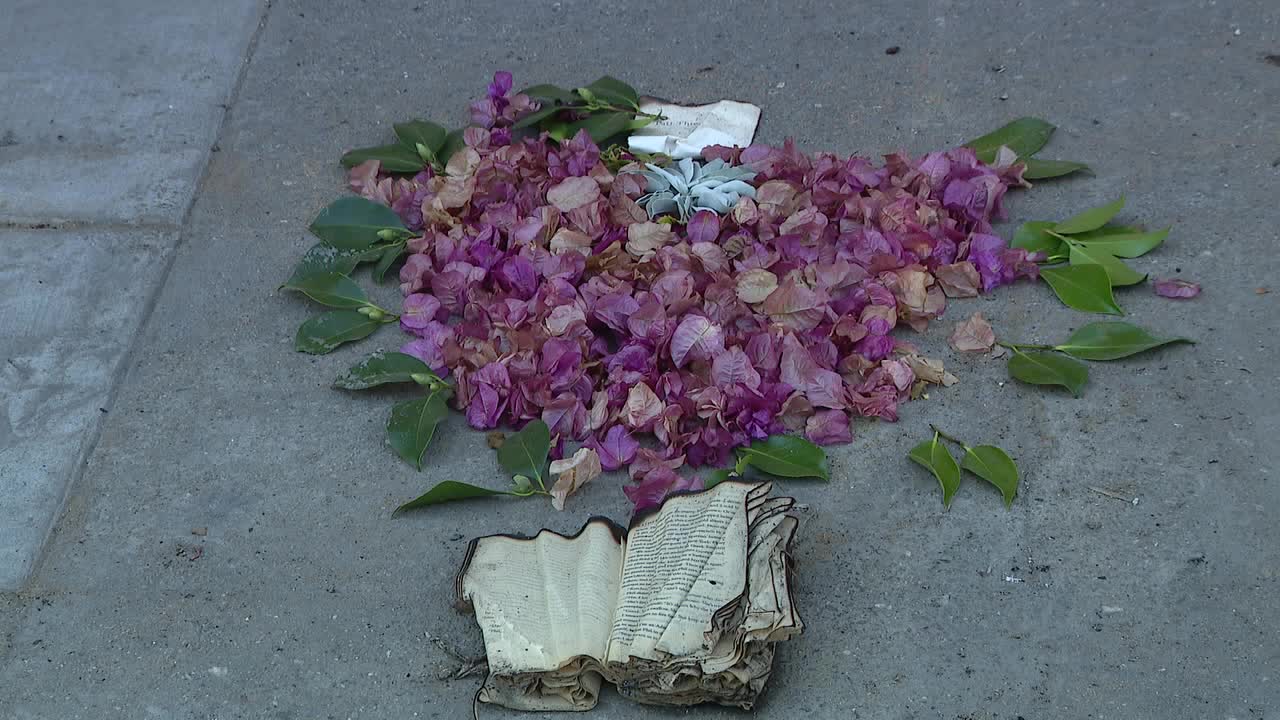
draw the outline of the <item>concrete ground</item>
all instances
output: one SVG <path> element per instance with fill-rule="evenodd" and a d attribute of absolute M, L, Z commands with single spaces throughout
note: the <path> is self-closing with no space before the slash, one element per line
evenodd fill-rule
<path fill-rule="evenodd" d="M 451 580 L 468 537 L 493 531 L 574 530 L 591 514 L 626 515 L 617 479 L 595 482 L 560 515 L 540 502 L 474 502 L 392 519 L 394 506 L 444 478 L 498 486 L 501 473 L 482 436 L 451 420 L 419 475 L 381 444 L 392 391 L 351 396 L 329 388 L 333 376 L 396 333 L 317 358 L 291 351 L 293 329 L 315 309 L 274 289 L 310 241 L 304 228 L 317 210 L 343 192 L 340 152 L 390 138 L 390 123 L 420 115 L 456 124 L 495 68 L 512 69 L 519 83 L 585 81 L 609 71 L 654 94 L 693 102 L 734 96 L 763 106 L 762 141 L 794 135 L 804 148 L 866 153 L 947 147 L 1023 114 L 1046 116 L 1061 127 L 1044 155 L 1091 162 L 1097 174 L 1044 184 L 1010 199 L 1011 221 L 1060 218 L 1125 193 L 1125 219 L 1175 227 L 1166 245 L 1136 264 L 1157 275 L 1197 279 L 1205 294 L 1187 303 L 1158 299 L 1146 287 L 1120 293 L 1131 320 L 1160 333 L 1192 336 L 1200 343 L 1095 366 L 1083 399 L 1009 383 L 1001 362 L 958 357 L 944 347 L 952 322 L 980 308 L 1004 338 L 1054 341 L 1090 318 L 1062 307 L 1045 286 L 1026 284 L 954 307 L 918 344 L 947 360 L 963 382 L 905 407 L 899 424 L 859 423 L 853 445 L 832 449 L 833 482 L 785 484 L 807 506 L 799 542 L 798 601 L 809 631 L 781 652 L 770 692 L 756 715 L 769 718 L 1280 718 L 1280 528 L 1277 511 L 1276 203 L 1280 171 L 1280 8 L 1264 0 L 1089 3 L 698 3 L 610 3 L 308 2 L 111 0 L 74 13 L 50 4 L 11 0 L 0 13 L 0 87 L 10 101 L 0 111 L 0 335 L 0 589 L 0 718 L 468 718 L 475 682 L 439 680 L 453 662 L 429 637 L 473 655 L 482 649 L 474 623 L 449 608 Z M 932 422 L 971 440 L 1005 446 L 1024 470 L 1021 497 L 1007 513 L 992 489 L 967 481 L 949 513 L 942 511 L 934 481 L 903 458 Z M 742 717 L 737 711 L 639 708 L 607 693 L 594 718 Z"/>

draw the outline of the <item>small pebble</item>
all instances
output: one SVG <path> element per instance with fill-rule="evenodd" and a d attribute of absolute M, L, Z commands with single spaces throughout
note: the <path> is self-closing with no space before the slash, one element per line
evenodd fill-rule
<path fill-rule="evenodd" d="M 886 48 L 885 53 L 887 55 L 897 55 L 900 51 L 900 47 L 895 45 L 890 47 Z"/>

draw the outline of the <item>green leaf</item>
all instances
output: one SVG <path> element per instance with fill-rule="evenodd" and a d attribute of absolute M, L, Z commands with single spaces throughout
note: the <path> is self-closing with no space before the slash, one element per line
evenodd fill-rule
<path fill-rule="evenodd" d="M 437 153 L 437 161 L 442 169 L 446 166 L 450 158 L 459 150 L 465 147 L 464 134 L 466 128 L 460 128 L 452 131 L 447 135 L 444 144 Z"/>
<path fill-rule="evenodd" d="M 435 375 L 426 364 L 414 357 L 400 352 L 378 352 L 368 357 L 349 369 L 334 381 L 334 387 L 352 390 L 362 390 L 389 383 L 416 382 L 414 375 Z"/>
<path fill-rule="evenodd" d="M 1114 256 L 1126 258 L 1135 258 L 1143 255 L 1162 244 L 1172 228 L 1149 232 L 1144 232 L 1139 228 L 1124 226 L 1106 226 L 1093 231 L 1073 235 L 1072 239 L 1088 249 L 1106 252 Z"/>
<path fill-rule="evenodd" d="M 704 488 L 708 489 L 716 485 L 733 477 L 734 473 L 732 468 L 720 468 L 712 471 L 704 482 Z"/>
<path fill-rule="evenodd" d="M 613 104 L 633 108 L 638 108 L 639 97 L 635 89 L 624 82 L 610 76 L 603 76 L 585 87 L 599 98 Z"/>
<path fill-rule="evenodd" d="M 1015 233 L 1010 245 L 1011 247 L 1024 249 L 1030 252 L 1043 252 L 1049 255 L 1056 254 L 1062 245 L 1062 241 L 1046 232 L 1056 224 L 1051 221 L 1030 221 L 1022 224 Z"/>
<path fill-rule="evenodd" d="M 539 487 L 544 487 L 544 472 L 551 445 L 549 428 L 541 419 L 534 419 L 527 424 L 521 430 L 507 437 L 497 452 L 499 463 L 512 477 L 520 475 L 537 480 Z"/>
<path fill-rule="evenodd" d="M 400 123 L 393 125 L 394 131 L 400 142 L 409 148 L 414 148 L 415 155 L 417 145 L 421 144 L 427 147 L 433 155 L 443 147 L 448 134 L 446 129 L 432 122 L 420 120 L 415 120 L 407 123 Z"/>
<path fill-rule="evenodd" d="M 342 166 L 349 168 L 372 159 L 381 161 L 381 168 L 389 172 L 408 173 L 417 172 L 426 167 L 426 163 L 412 146 L 407 146 L 401 143 L 385 145 L 358 149 L 347 152 L 341 157 Z"/>
<path fill-rule="evenodd" d="M 449 502 L 476 498 L 516 494 L 506 491 L 494 490 L 456 481 L 448 480 L 439 483 L 426 493 L 398 507 L 393 514 Z"/>
<path fill-rule="evenodd" d="M 815 477 L 826 481 L 830 479 L 825 452 L 819 447 L 801 437 L 789 435 L 775 435 L 762 440 L 757 440 L 747 447 L 739 450 L 741 457 L 749 466 L 766 473 L 777 476 L 791 478 L 804 478 Z"/>
<path fill-rule="evenodd" d="M 388 207 L 359 196 L 348 196 L 339 199 L 321 211 L 310 227 L 311 232 L 327 243 L 340 249 L 362 250 L 380 240 L 379 233 L 387 230 L 408 233 L 398 215 Z"/>
<path fill-rule="evenodd" d="M 520 92 L 533 98 L 541 100 L 549 100 L 567 104 L 576 103 L 578 99 L 576 95 L 570 90 L 549 84 L 541 84 L 526 88 Z"/>
<path fill-rule="evenodd" d="M 568 106 L 553 104 L 549 102 L 545 102 L 539 110 L 528 114 L 523 117 L 512 126 L 513 129 L 519 129 L 536 125 L 560 111 L 565 109 Z"/>
<path fill-rule="evenodd" d="M 332 351 L 343 343 L 361 339 L 371 334 L 383 323 L 353 310 L 337 310 L 323 313 L 308 320 L 300 326 L 295 338 L 295 350 L 313 354 L 324 354 Z"/>
<path fill-rule="evenodd" d="M 1060 222 L 1053 228 L 1055 232 L 1066 235 L 1086 232 L 1098 229 L 1108 222 L 1124 207 L 1125 200 L 1122 195 L 1119 199 L 1110 203 L 1084 211 L 1064 221 Z"/>
<path fill-rule="evenodd" d="M 1138 272 L 1114 256 L 1099 249 L 1082 246 L 1070 241 L 1069 259 L 1072 266 L 1089 265 L 1098 265 L 1104 269 L 1113 287 L 1129 286 L 1143 282 L 1148 275 Z"/>
<path fill-rule="evenodd" d="M 1031 156 L 1045 145 L 1055 129 L 1053 125 L 1041 119 L 1029 117 L 1022 117 L 992 132 L 963 144 L 973 149 L 983 162 L 992 162 L 1000 146 L 1007 146 L 1021 158 L 1025 158 Z"/>
<path fill-rule="evenodd" d="M 1164 345 L 1176 343 L 1195 343 L 1187 338 L 1157 338 L 1138 326 L 1118 321 L 1101 321 L 1088 324 L 1076 330 L 1065 343 L 1054 347 L 1055 349 L 1081 359 L 1100 361 L 1114 360 L 1134 355 Z"/>
<path fill-rule="evenodd" d="M 423 456 L 434 435 L 437 425 L 448 415 L 448 408 L 445 402 L 445 391 L 435 391 L 425 397 L 396 404 L 393 408 L 386 427 L 387 440 L 400 457 L 421 471 Z"/>
<path fill-rule="evenodd" d="M 1003 497 L 1006 508 L 1010 507 L 1017 493 L 1019 478 L 1017 466 L 1009 456 L 1000 448 L 988 444 L 974 447 L 965 447 L 965 455 L 961 464 L 963 468 L 985 480 L 999 489 Z"/>
<path fill-rule="evenodd" d="M 1063 303 L 1072 308 L 1088 312 L 1122 315 L 1124 313 L 1115 302 L 1108 274 L 1100 265 L 1074 265 L 1067 267 L 1041 268 L 1040 275 L 1051 287 Z"/>
<path fill-rule="evenodd" d="M 379 260 L 373 271 L 373 277 L 375 281 L 380 284 L 384 282 L 388 271 L 392 266 L 396 260 L 400 258 L 405 251 L 406 247 L 402 242 L 386 247 L 383 251 Z"/>
<path fill-rule="evenodd" d="M 1048 160 L 1033 158 L 1024 158 L 1026 169 L 1022 177 L 1030 180 L 1049 179 L 1068 175 L 1076 172 L 1091 169 L 1086 164 L 1072 161 Z"/>
<path fill-rule="evenodd" d="M 1008 368 L 1011 376 L 1020 381 L 1037 385 L 1057 385 L 1068 389 L 1075 397 L 1079 397 L 1088 379 L 1088 369 L 1084 364 L 1052 352 L 1034 350 L 1024 351 L 1015 349 L 1008 363 Z"/>
<path fill-rule="evenodd" d="M 602 112 L 593 113 L 585 119 L 569 124 L 565 132 L 565 138 L 572 138 L 580 129 L 585 129 L 593 141 L 599 144 L 612 137 L 628 130 L 634 114 L 627 112 Z"/>
<path fill-rule="evenodd" d="M 283 289 L 301 292 L 313 300 L 329 307 L 354 309 L 369 305 L 368 297 L 359 285 L 345 275 L 333 272 L 316 272 L 283 285 Z"/>
<path fill-rule="evenodd" d="M 920 443 L 908 453 L 908 458 L 929 470 L 939 482 L 943 492 L 943 501 L 944 507 L 949 507 L 959 487 L 960 481 L 960 469 L 936 432 L 933 438 Z"/>
<path fill-rule="evenodd" d="M 328 272 L 350 275 L 359 263 L 370 261 L 369 250 L 342 250 L 320 241 L 312 246 L 299 261 L 286 285 L 295 284 L 309 275 Z M 383 250 L 377 248 L 372 259 L 376 259 Z"/>

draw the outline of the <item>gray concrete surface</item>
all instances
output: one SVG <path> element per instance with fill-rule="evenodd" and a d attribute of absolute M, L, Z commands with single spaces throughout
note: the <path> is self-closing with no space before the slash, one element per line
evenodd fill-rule
<path fill-rule="evenodd" d="M 327 387 L 335 374 L 391 335 L 319 359 L 290 352 L 291 333 L 313 308 L 272 291 L 308 243 L 304 228 L 315 211 L 341 192 L 340 151 L 386 138 L 390 123 L 419 114 L 456 123 L 493 68 L 512 68 L 519 82 L 573 82 L 611 71 L 658 95 L 689 100 L 741 97 L 764 106 L 763 141 L 794 134 L 806 148 L 868 153 L 947 146 L 1022 114 L 1040 114 L 1061 125 L 1049 154 L 1093 163 L 1097 175 L 1043 185 L 1010 200 L 1014 220 L 1057 218 L 1125 192 L 1128 220 L 1176 224 L 1167 245 L 1139 263 L 1156 274 L 1192 277 L 1206 286 L 1201 299 L 1177 304 L 1138 288 L 1120 297 L 1132 319 L 1158 332 L 1193 335 L 1200 343 L 1094 368 L 1083 400 L 1007 383 L 1000 363 L 955 357 L 943 345 L 952 322 L 979 307 L 1006 338 L 1053 341 L 1089 318 L 1061 307 L 1043 286 L 1024 285 L 955 307 L 919 344 L 950 360 L 963 383 L 907 407 L 899 424 L 859 423 L 854 444 L 834 450 L 832 483 L 786 485 L 808 507 L 799 546 L 799 602 L 810 631 L 782 652 L 769 696 L 756 715 L 769 718 L 1274 718 L 1280 709 L 1276 454 L 1276 305 L 1275 270 L 1275 192 L 1280 176 L 1280 69 L 1263 57 L 1280 51 L 1280 14 L 1271 2 L 896 4 L 651 4 L 648 9 L 582 2 L 528 5 L 516 13 L 496 3 L 361 4 L 274 2 L 163 287 L 41 566 L 21 592 L 0 596 L 0 718 L 467 718 L 474 684 L 437 679 L 452 663 L 426 635 L 473 654 L 482 648 L 471 620 L 450 610 L 450 581 L 468 537 L 492 531 L 577 528 L 588 515 L 626 513 L 617 482 L 597 481 L 561 515 L 536 502 L 477 502 L 392 520 L 391 508 L 439 479 L 499 483 L 499 470 L 482 438 L 454 420 L 438 436 L 433 462 L 419 475 L 381 446 L 382 426 L 396 391 L 347 396 Z M 942 512 L 933 482 L 902 457 L 931 423 L 1009 449 L 1025 471 L 1021 499 L 1006 513 L 991 489 L 967 482 L 950 512 Z M 638 708 L 607 694 L 594 718 L 741 717 L 736 711 Z M 1090 486 L 1138 498 L 1136 505 L 1095 493 Z"/>

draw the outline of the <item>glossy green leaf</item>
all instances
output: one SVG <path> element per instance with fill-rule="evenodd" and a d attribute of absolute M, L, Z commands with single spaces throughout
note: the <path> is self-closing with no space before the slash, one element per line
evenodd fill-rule
<path fill-rule="evenodd" d="M 592 140 L 598 144 L 628 130 L 633 114 L 626 112 L 601 112 L 594 113 L 582 120 L 568 124 L 565 133 L 565 138 L 569 139 L 576 135 L 580 130 L 585 129 Z"/>
<path fill-rule="evenodd" d="M 361 262 L 367 262 L 381 256 L 382 250 L 378 248 L 371 254 L 369 250 L 342 250 L 320 241 L 312 246 L 304 255 L 295 267 L 289 281 L 284 285 L 295 284 L 310 275 L 329 272 L 349 276 Z"/>
<path fill-rule="evenodd" d="M 637 108 L 639 100 L 636 90 L 624 82 L 610 76 L 603 76 L 585 87 L 598 98 L 616 105 L 633 108 Z"/>
<path fill-rule="evenodd" d="M 456 481 L 449 480 L 440 482 L 427 492 L 417 498 L 398 507 L 393 514 L 454 501 L 486 497 L 509 495 L 517 494 L 506 491 L 494 490 Z"/>
<path fill-rule="evenodd" d="M 1179 337 L 1171 338 L 1158 338 L 1139 327 L 1128 323 L 1116 321 L 1103 321 L 1088 324 L 1076 330 L 1065 343 L 1055 346 L 1055 349 L 1081 359 L 1100 361 L 1114 360 L 1130 356 L 1168 344 L 1179 343 L 1195 343 L 1191 339 Z"/>
<path fill-rule="evenodd" d="M 394 131 L 401 143 L 410 148 L 415 148 L 420 144 L 428 148 L 432 155 L 436 154 L 443 146 L 446 140 L 448 131 L 437 124 L 427 121 L 416 120 L 406 123 L 400 123 L 393 125 Z"/>
<path fill-rule="evenodd" d="M 1033 158 L 1025 158 L 1024 162 L 1026 166 L 1023 177 L 1029 180 L 1049 179 L 1063 176 L 1090 169 L 1087 164 L 1072 161 L 1048 160 Z"/>
<path fill-rule="evenodd" d="M 436 377 L 431 369 L 418 358 L 399 352 L 378 352 L 366 358 L 339 376 L 334 382 L 334 387 L 352 390 L 362 390 L 389 383 L 399 383 L 416 382 L 414 375 Z"/>
<path fill-rule="evenodd" d="M 451 157 L 458 151 L 466 146 L 464 139 L 465 128 L 460 128 L 452 131 L 447 135 L 444 143 L 437 154 L 437 160 L 442 168 L 446 165 Z"/>
<path fill-rule="evenodd" d="M 1088 312 L 1120 315 L 1124 313 L 1115 302 L 1108 273 L 1100 266 L 1087 264 L 1066 267 L 1044 268 L 1040 269 L 1040 275 L 1051 287 L 1063 303 L 1072 308 Z"/>
<path fill-rule="evenodd" d="M 716 485 L 733 477 L 734 473 L 732 468 L 721 468 L 711 471 L 704 483 L 704 488 L 708 489 Z"/>
<path fill-rule="evenodd" d="M 369 305 L 369 299 L 360 286 L 347 276 L 333 272 L 316 272 L 283 285 L 283 289 L 300 292 L 317 302 L 330 307 L 354 309 Z"/>
<path fill-rule="evenodd" d="M 1125 200 L 1122 195 L 1119 199 L 1110 203 L 1084 211 L 1064 221 L 1058 223 L 1053 229 L 1060 234 L 1068 235 L 1095 230 L 1103 226 L 1113 218 L 1124 206 Z"/>
<path fill-rule="evenodd" d="M 386 247 L 383 251 L 379 260 L 372 273 L 373 279 L 378 283 L 384 283 L 388 271 L 401 256 L 405 253 L 406 247 L 404 243 L 399 243 Z"/>
<path fill-rule="evenodd" d="M 507 436 L 504 442 L 497 450 L 498 462 L 513 477 L 518 475 L 535 479 L 540 487 L 544 486 L 546 464 L 551 445 L 549 428 L 541 419 L 534 419 L 519 431 Z"/>
<path fill-rule="evenodd" d="M 576 95 L 570 90 L 549 84 L 541 84 L 522 89 L 521 93 L 533 98 L 540 100 L 548 100 L 564 104 L 575 103 L 578 99 Z"/>
<path fill-rule="evenodd" d="M 1074 396 L 1079 397 L 1088 379 L 1088 369 L 1084 364 L 1053 352 L 1034 350 L 1015 350 L 1009 360 L 1008 367 L 1011 376 L 1020 381 L 1037 385 L 1056 385 L 1068 389 Z"/>
<path fill-rule="evenodd" d="M 739 450 L 741 457 L 749 466 L 766 473 L 777 476 L 791 478 L 819 478 L 825 481 L 829 480 L 829 472 L 825 452 L 818 446 L 801 437 L 789 435 L 775 435 L 762 440 L 757 440 L 747 447 Z"/>
<path fill-rule="evenodd" d="M 340 160 L 343 166 L 349 168 L 371 159 L 380 161 L 381 168 L 389 172 L 406 173 L 416 173 L 428 165 L 412 146 L 407 146 L 401 143 L 385 145 L 357 149 L 345 153 Z"/>
<path fill-rule="evenodd" d="M 339 249 L 362 250 L 382 239 L 378 234 L 387 231 L 408 234 L 407 230 L 398 215 L 386 206 L 358 196 L 348 196 L 337 200 L 321 211 L 310 227 L 311 232 L 325 242 Z"/>
<path fill-rule="evenodd" d="M 929 470 L 939 482 L 943 492 L 943 501 L 944 507 L 949 507 L 960 485 L 960 468 L 937 434 L 935 433 L 934 437 L 915 446 L 908 454 L 908 458 Z"/>
<path fill-rule="evenodd" d="M 1081 245 L 1092 250 L 1099 250 L 1118 257 L 1129 258 L 1139 257 L 1159 246 L 1169 234 L 1171 228 L 1150 232 L 1144 232 L 1139 228 L 1124 226 L 1107 226 L 1094 231 L 1073 235 L 1072 239 Z"/>
<path fill-rule="evenodd" d="M 1143 282 L 1148 275 L 1138 272 L 1114 256 L 1094 247 L 1088 247 L 1069 242 L 1069 261 L 1073 266 L 1086 265 L 1098 265 L 1105 270 L 1110 282 L 1113 287 L 1129 286 Z"/>
<path fill-rule="evenodd" d="M 1017 230 L 1010 244 L 1011 247 L 1024 249 L 1030 252 L 1041 252 L 1051 255 L 1056 254 L 1061 247 L 1062 241 L 1046 232 L 1056 224 L 1051 221 L 1030 221 L 1022 224 Z"/>
<path fill-rule="evenodd" d="M 401 458 L 413 465 L 421 472 L 423 456 L 433 437 L 438 425 L 448 414 L 448 408 L 445 402 L 446 392 L 436 390 L 425 397 L 396 404 L 393 408 L 386 427 L 387 441 Z"/>
<path fill-rule="evenodd" d="M 961 467 L 985 480 L 1001 491 L 1006 508 L 1010 507 L 1017 493 L 1019 476 L 1016 464 L 1002 449 L 988 444 L 974 447 L 966 447 Z"/>
<path fill-rule="evenodd" d="M 1020 158 L 1028 158 L 1044 146 L 1054 131 L 1056 127 L 1040 118 L 1022 117 L 992 132 L 963 144 L 973 149 L 980 159 L 986 162 L 992 162 L 1000 146 L 1010 147 Z"/>
<path fill-rule="evenodd" d="M 536 126 L 544 120 L 565 109 L 567 106 L 557 105 L 548 101 L 544 103 L 540 109 L 524 116 L 513 125 L 513 129 L 518 129 L 529 127 Z"/>
<path fill-rule="evenodd" d="M 344 343 L 364 338 L 373 333 L 382 323 L 354 310 L 336 310 L 320 314 L 304 322 L 297 332 L 295 339 L 295 350 L 313 354 L 324 354 L 332 351 Z"/>

